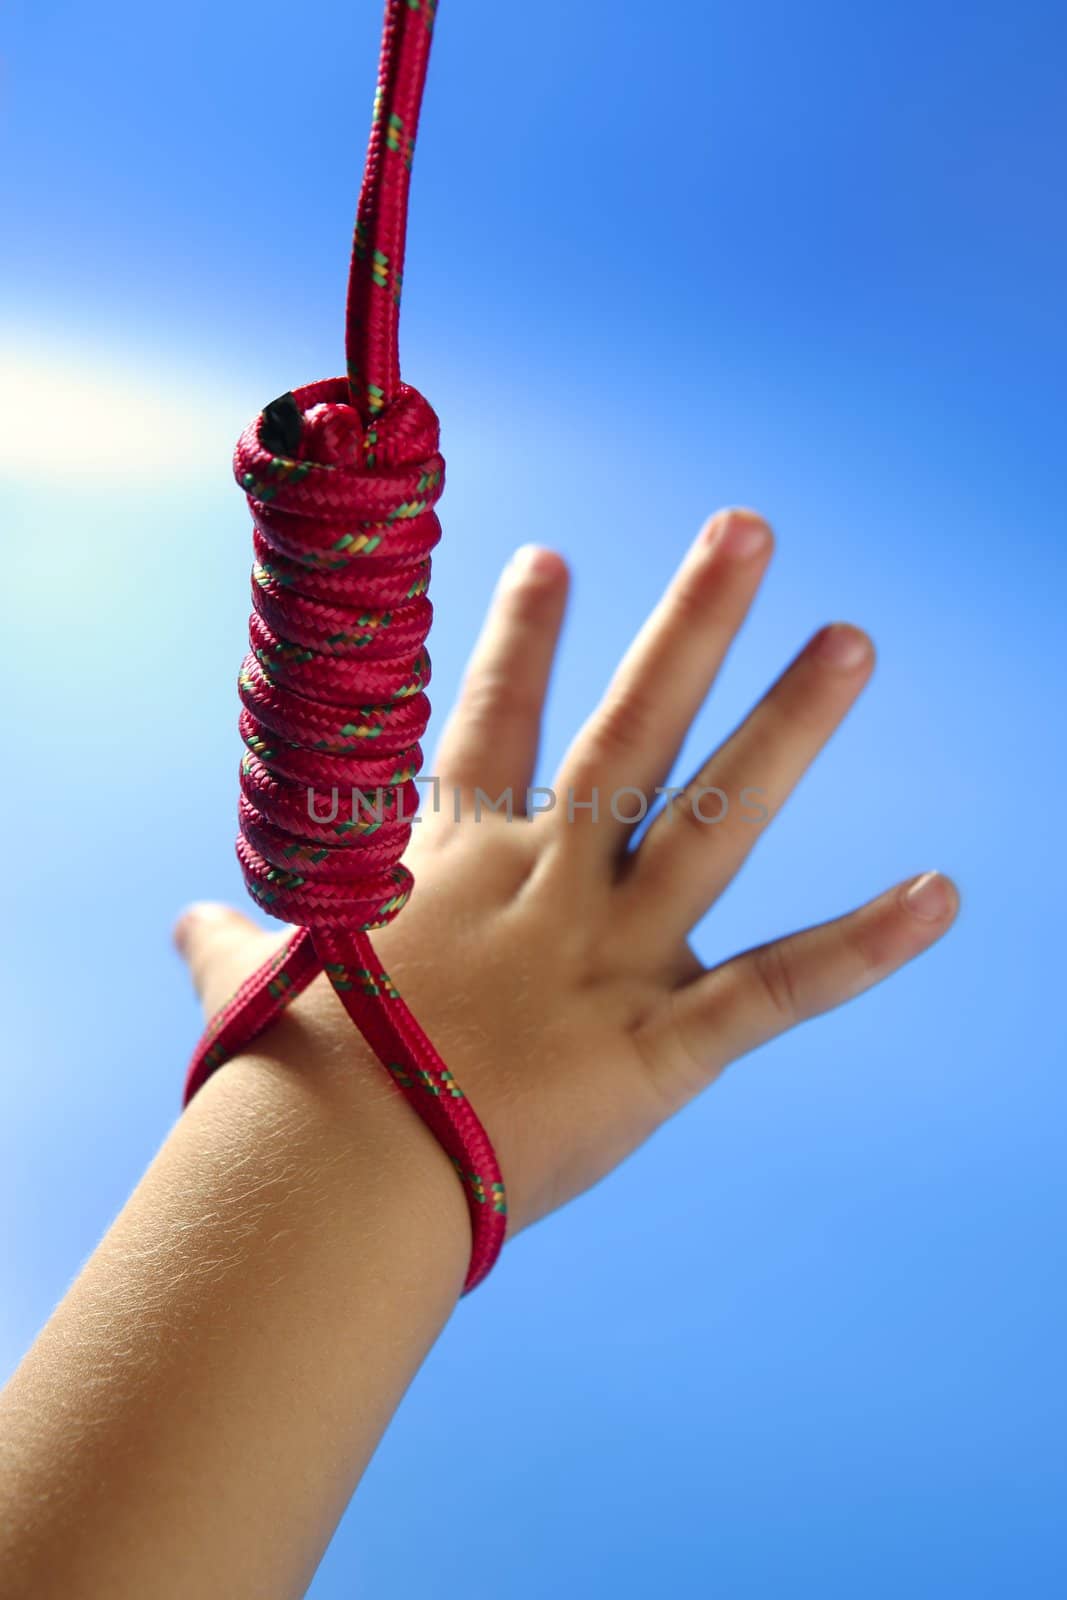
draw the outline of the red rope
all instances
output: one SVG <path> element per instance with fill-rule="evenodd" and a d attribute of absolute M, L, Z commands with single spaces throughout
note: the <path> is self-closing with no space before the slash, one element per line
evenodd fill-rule
<path fill-rule="evenodd" d="M 248 980 L 209 1025 L 188 1068 L 185 1104 L 219 1066 L 250 1043 L 321 970 L 392 1078 L 450 1155 L 464 1185 L 474 1234 L 466 1290 L 481 1282 L 499 1253 L 506 1225 L 505 1192 L 492 1146 L 473 1109 L 381 967 L 368 934 L 392 920 L 410 895 L 414 878 L 401 859 L 410 836 L 427 720 L 430 553 L 442 534 L 434 508 L 445 481 L 437 417 L 423 397 L 399 379 L 398 324 L 410 171 L 435 9 L 433 0 L 387 0 L 373 123 L 356 220 L 347 298 L 347 377 L 310 384 L 274 401 L 240 436 L 234 458 L 235 475 L 247 494 L 255 529 L 250 650 L 240 671 L 242 757 L 238 852 L 247 887 L 262 909 L 299 928 L 283 950 Z"/>

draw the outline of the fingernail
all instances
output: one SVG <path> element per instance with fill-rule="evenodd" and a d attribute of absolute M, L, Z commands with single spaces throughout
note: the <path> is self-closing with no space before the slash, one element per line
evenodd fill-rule
<path fill-rule="evenodd" d="M 186 954 L 190 939 L 191 931 L 195 923 L 212 917 L 219 918 L 227 914 L 229 908 L 216 902 L 195 902 L 184 909 L 178 918 L 172 930 L 173 943 L 180 954 Z"/>
<path fill-rule="evenodd" d="M 537 575 L 546 575 L 556 570 L 556 563 L 554 553 L 534 543 L 527 543 L 518 547 L 513 554 L 509 563 L 509 571 L 513 576 L 522 577 Z"/>
<path fill-rule="evenodd" d="M 730 512 L 725 514 L 716 531 L 716 536 L 713 542 L 718 550 L 732 560 L 748 560 L 765 551 L 770 543 L 770 530 L 767 524 L 753 514 L 745 512 Z"/>
<path fill-rule="evenodd" d="M 904 894 L 905 903 L 912 914 L 924 921 L 935 922 L 943 920 L 952 910 L 953 896 L 949 880 L 937 871 L 930 871 L 919 876 L 909 885 Z"/>
<path fill-rule="evenodd" d="M 867 662 L 871 655 L 870 641 L 863 632 L 849 624 L 835 623 L 823 628 L 816 636 L 812 645 L 813 654 L 829 665 L 840 670 L 852 670 Z"/>

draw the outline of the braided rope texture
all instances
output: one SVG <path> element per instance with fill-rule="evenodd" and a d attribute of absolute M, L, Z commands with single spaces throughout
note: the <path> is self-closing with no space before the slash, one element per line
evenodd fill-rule
<path fill-rule="evenodd" d="M 233 467 L 252 513 L 254 557 L 249 645 L 239 676 L 241 740 L 238 856 L 249 893 L 262 909 L 297 929 L 281 951 L 249 978 L 206 1028 L 188 1070 L 185 1104 L 223 1063 L 249 1044 L 322 971 L 395 1084 L 443 1145 L 464 1187 L 472 1223 L 472 1251 L 464 1291 L 483 1280 L 500 1251 L 506 1227 L 506 1194 L 492 1145 L 473 1108 L 381 966 L 368 935 L 393 920 L 411 895 L 414 878 L 401 859 L 410 837 L 428 717 L 431 553 L 442 535 L 435 507 L 445 485 L 438 419 L 424 397 L 399 379 L 398 326 L 411 165 L 436 7 L 431 0 L 387 0 L 371 134 L 355 225 L 346 310 L 347 375 L 297 388 L 274 401 L 241 433 Z"/>

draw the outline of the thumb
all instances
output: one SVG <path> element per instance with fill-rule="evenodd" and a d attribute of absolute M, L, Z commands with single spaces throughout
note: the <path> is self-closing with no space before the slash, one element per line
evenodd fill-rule
<path fill-rule="evenodd" d="M 212 902 L 198 902 L 186 908 L 177 920 L 173 932 L 174 944 L 185 962 L 206 1017 L 210 1017 L 226 1003 L 240 985 L 266 957 L 278 942 L 275 936 L 265 932 L 232 907 Z"/>

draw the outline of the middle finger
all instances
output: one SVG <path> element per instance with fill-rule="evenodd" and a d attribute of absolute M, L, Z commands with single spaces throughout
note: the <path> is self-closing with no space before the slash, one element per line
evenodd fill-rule
<path fill-rule="evenodd" d="M 562 853 L 575 865 L 577 856 L 599 870 L 624 850 L 640 802 L 629 790 L 652 799 L 656 786 L 663 782 L 751 604 L 773 547 L 769 526 L 752 511 L 732 508 L 712 518 L 695 541 L 675 578 L 625 654 L 602 701 L 571 745 L 556 780 L 559 811 L 565 812 Z M 586 804 L 596 795 L 596 811 Z"/>

